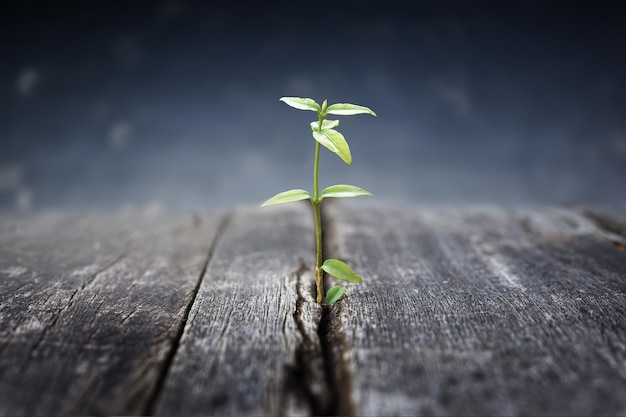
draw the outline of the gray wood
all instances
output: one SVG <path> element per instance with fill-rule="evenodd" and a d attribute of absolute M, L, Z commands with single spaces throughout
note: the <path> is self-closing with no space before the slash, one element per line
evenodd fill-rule
<path fill-rule="evenodd" d="M 117 414 L 144 414 L 148 408 L 178 336 L 186 310 L 207 260 L 209 249 L 222 215 L 218 213 L 202 215 L 176 215 L 152 209 L 107 213 L 75 214 L 0 215 L 0 415 Z"/>
<path fill-rule="evenodd" d="M 210 415 L 301 415 L 323 412 L 328 402 L 328 392 L 317 328 L 322 308 L 314 302 L 313 277 L 311 267 L 314 256 L 314 241 L 312 213 L 306 204 L 291 204 L 262 209 L 240 209 L 234 214 L 224 235 L 217 246 L 194 304 L 177 353 L 156 409 L 157 414 Z"/>
<path fill-rule="evenodd" d="M 626 251 L 626 205 L 619 206 L 614 205 L 612 206 L 593 206 L 581 208 L 577 210 L 594 223 L 599 233 L 603 234 L 605 238 L 611 241 L 619 250 Z"/>
<path fill-rule="evenodd" d="M 174 214 L 154 209 L 101 213 L 0 214 L 0 415 L 111 414 L 296 415 L 319 414 L 626 414 L 626 245 L 626 209 L 621 207 L 509 209 L 488 207 L 455 209 L 325 206 L 326 256 L 347 260 L 366 279 L 362 285 L 349 285 L 347 298 L 326 310 L 314 303 L 312 267 L 314 252 L 312 214 L 307 204 L 292 204 L 265 209 L 241 208 L 226 213 Z"/>
<path fill-rule="evenodd" d="M 364 276 L 364 284 L 349 286 L 347 298 L 329 309 L 327 328 L 336 387 L 342 387 L 341 412 L 362 415 L 411 415 L 422 414 L 535 415 L 539 414 L 578 415 L 626 415 L 626 253 L 618 248 L 596 223 L 578 211 L 558 209 L 518 209 L 474 208 L 454 209 L 346 208 L 329 207 L 327 237 L 334 238 L 329 255 L 345 260 Z"/>

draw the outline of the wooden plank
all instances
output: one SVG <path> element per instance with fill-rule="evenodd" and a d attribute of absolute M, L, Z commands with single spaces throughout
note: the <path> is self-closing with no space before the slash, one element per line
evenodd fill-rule
<path fill-rule="evenodd" d="M 318 331 L 321 309 L 314 301 L 314 281 L 311 270 L 314 253 L 314 239 L 312 213 L 306 204 L 291 204 L 263 209 L 240 209 L 233 217 L 213 256 L 193 307 L 177 354 L 155 411 L 159 414 L 210 415 L 299 415 L 327 413 L 329 394 Z"/>
<path fill-rule="evenodd" d="M 620 205 L 598 205 L 581 207 L 577 207 L 576 211 L 581 213 L 586 216 L 593 219 L 600 217 L 608 223 L 615 225 L 614 227 L 621 229 L 621 233 L 626 236 L 626 218 L 626 204 L 622 204 Z"/>
<path fill-rule="evenodd" d="M 334 236 L 332 255 L 349 262 L 366 280 L 359 286 L 350 286 L 346 299 L 329 309 L 327 326 L 336 386 L 343 387 L 341 412 L 362 415 L 476 414 L 481 415 L 532 415 L 543 414 L 574 415 L 625 414 L 626 406 L 626 255 L 603 236 L 589 219 L 573 211 L 554 209 L 503 210 L 489 207 L 463 210 L 368 208 L 330 207 L 333 222 L 327 225 L 327 236 Z"/>
<path fill-rule="evenodd" d="M 0 415 L 119 414 L 145 414 L 181 329 L 185 313 L 192 299 L 222 214 L 212 213 L 197 216 L 168 214 L 158 210 L 146 209 L 109 213 L 78 214 L 2 215 L 0 222 Z"/>
<path fill-rule="evenodd" d="M 595 206 L 580 208 L 577 210 L 596 224 L 598 232 L 603 234 L 605 238 L 613 242 L 616 247 L 621 250 L 626 251 L 626 206 L 613 205 L 611 206 Z"/>
<path fill-rule="evenodd" d="M 310 208 L 303 204 L 264 209 L 239 209 L 225 229 L 199 289 L 197 287 L 222 215 L 181 216 L 155 211 L 89 214 L 0 215 L 0 415 L 91 414 L 397 414 L 623 414 L 626 406 L 621 394 L 626 386 L 626 254 L 615 243 L 621 232 L 588 215 L 588 210 L 538 209 L 507 210 L 490 208 L 453 210 L 373 209 L 331 208 L 326 236 L 331 240 L 326 255 L 348 260 L 367 279 L 362 286 L 350 286 L 347 299 L 324 311 L 313 302 L 313 280 L 310 269 L 314 251 Z M 618 208 L 605 215 L 614 225 L 626 218 Z M 190 314 L 181 340 L 183 320 Z M 324 371 L 334 369 L 330 381 Z"/>

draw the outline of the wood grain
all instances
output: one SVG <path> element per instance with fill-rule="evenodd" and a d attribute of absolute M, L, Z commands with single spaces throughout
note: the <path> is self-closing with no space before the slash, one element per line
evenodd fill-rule
<path fill-rule="evenodd" d="M 314 302 L 314 284 L 311 272 L 314 255 L 314 238 L 312 213 L 306 204 L 292 204 L 263 209 L 241 209 L 234 214 L 224 235 L 216 248 L 195 302 L 175 359 L 156 409 L 156 414 L 211 415 L 303 415 L 326 413 L 329 395 L 320 343 L 317 333 L 322 308 Z"/>
<path fill-rule="evenodd" d="M 33 216 L 2 216 L 0 223 L 0 415 L 117 414 L 143 414 L 148 406 L 178 334 L 188 305 L 207 259 L 208 252 L 222 215 L 218 213 L 202 215 L 176 215 L 148 209 L 97 214 L 45 214 Z"/>
<path fill-rule="evenodd" d="M 337 385 L 349 388 L 343 392 L 343 412 L 364 415 L 472 414 L 485 415 L 587 415 L 626 414 L 626 253 L 617 249 L 593 221 L 575 211 L 545 208 L 508 210 L 495 208 L 433 209 L 343 209 L 334 207 L 329 209 L 333 222 L 326 228 L 335 237 L 332 254 L 350 263 L 366 280 L 359 286 L 351 286 L 344 301 L 331 308 L 328 320 L 328 334 Z"/>
<path fill-rule="evenodd" d="M 598 232 L 604 236 L 604 238 L 612 242 L 615 247 L 626 252 L 626 206 L 614 206 L 593 206 L 580 208 L 578 211 L 594 223 Z"/>
<path fill-rule="evenodd" d="M 626 415 L 626 245 L 626 207 L 521 208 L 465 207 L 461 209 L 325 205 L 326 256 L 345 260 L 365 279 L 362 285 L 349 285 L 346 299 L 324 310 L 314 302 L 312 267 L 314 248 L 312 213 L 307 204 L 293 204 L 264 209 L 246 208 L 199 214 L 166 212 L 154 209 L 98 213 L 0 214 L 0 415 L 114 414 L 259 415 L 355 414 L 364 415 L 469 414 L 492 415 Z"/>

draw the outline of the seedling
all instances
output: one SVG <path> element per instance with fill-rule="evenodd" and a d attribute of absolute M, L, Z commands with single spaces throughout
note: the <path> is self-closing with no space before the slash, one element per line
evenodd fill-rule
<path fill-rule="evenodd" d="M 315 222 L 316 248 L 316 256 L 315 275 L 317 294 L 317 303 L 330 305 L 340 300 L 345 293 L 345 287 L 336 285 L 329 289 L 324 298 L 323 271 L 337 279 L 351 283 L 362 283 L 362 277 L 358 275 L 345 263 L 336 259 L 327 259 L 322 263 L 323 258 L 322 250 L 321 205 L 324 198 L 341 198 L 373 195 L 365 189 L 350 185 L 341 184 L 327 187 L 319 194 L 318 180 L 320 145 L 322 145 L 337 155 L 349 166 L 352 162 L 352 156 L 347 142 L 342 134 L 335 129 L 339 124 L 339 120 L 326 120 L 327 115 L 345 115 L 368 114 L 376 116 L 375 112 L 364 106 L 345 103 L 338 103 L 327 106 L 327 99 L 320 105 L 312 99 L 295 97 L 281 97 L 281 101 L 296 109 L 317 112 L 317 120 L 310 123 L 312 135 L 315 140 L 315 152 L 313 172 L 313 195 L 302 189 L 295 189 L 279 193 L 263 203 L 261 207 L 309 199 L 313 207 Z"/>

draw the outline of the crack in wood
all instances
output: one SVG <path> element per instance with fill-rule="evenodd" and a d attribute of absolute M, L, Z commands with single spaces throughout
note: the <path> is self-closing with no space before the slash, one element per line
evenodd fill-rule
<path fill-rule="evenodd" d="M 349 349 L 345 341 L 338 317 L 341 313 L 341 302 L 331 306 L 324 306 L 318 327 L 318 337 L 321 345 L 327 383 L 330 392 L 329 407 L 325 411 L 325 415 L 339 415 L 350 416 L 355 415 L 355 406 L 352 400 L 352 383 L 353 377 L 348 364 L 344 359 L 345 354 Z M 338 247 L 334 221 L 329 219 L 329 212 L 322 207 L 322 228 L 324 237 L 323 246 L 323 252 L 326 258 L 339 258 Z"/>
<path fill-rule="evenodd" d="M 308 303 L 312 303 L 312 295 L 305 296 L 303 290 L 303 277 L 308 269 L 303 261 L 296 272 L 296 299 L 293 317 L 299 337 L 295 350 L 295 363 L 286 379 L 285 391 L 294 391 L 307 402 L 313 415 L 327 415 L 329 396 L 328 386 L 321 389 L 315 389 L 315 385 L 320 382 L 317 378 L 320 370 L 314 368 L 318 365 L 324 365 L 324 358 L 320 356 L 322 352 L 315 348 L 315 342 L 311 339 L 310 328 L 317 328 L 318 322 L 307 322 L 304 309 L 309 307 Z M 319 315 L 314 315 L 313 319 L 318 319 Z M 321 380 L 326 381 L 325 374 Z"/>
<path fill-rule="evenodd" d="M 305 327 L 305 324 L 302 317 L 303 311 L 302 313 L 303 306 L 307 301 L 303 294 L 302 289 L 302 277 L 308 269 L 303 260 L 298 269 L 294 273 L 296 277 L 296 294 L 295 309 L 293 315 L 294 320 L 296 324 L 298 330 L 300 334 L 303 338 L 305 342 L 310 342 L 310 339 Z"/>
<path fill-rule="evenodd" d="M 303 282 L 304 277 L 310 269 L 302 260 L 300 266 L 296 272 L 296 305 L 293 315 L 301 340 L 295 351 L 296 360 L 290 376 L 286 379 L 288 386 L 285 390 L 296 390 L 309 403 L 313 415 L 341 415 L 350 416 L 355 415 L 355 407 L 352 401 L 352 375 L 348 365 L 343 358 L 348 348 L 337 316 L 341 313 L 340 303 L 332 306 L 322 306 L 319 314 L 307 318 L 304 312 L 305 308 L 318 305 L 313 301 L 316 292 L 312 282 Z M 323 240 L 323 252 L 326 258 L 334 258 L 338 256 L 337 251 L 338 247 L 335 236 L 333 222 L 326 220 L 330 214 L 326 213 L 322 218 Z M 312 340 L 311 328 L 316 329 L 316 341 Z M 321 351 L 312 348 L 318 343 Z M 309 291 L 305 293 L 305 285 L 309 285 Z M 320 365 L 323 369 L 317 369 L 315 365 Z"/>
<path fill-rule="evenodd" d="M 312 265 L 305 262 L 312 254 L 311 225 L 300 209 L 272 214 L 245 212 L 232 221 L 221 213 L 209 218 L 211 237 L 196 228 L 188 235 L 180 227 L 152 243 L 140 233 L 128 245 L 113 232 L 108 250 L 94 261 L 90 252 L 66 263 L 60 254 L 33 253 L 33 275 L 19 271 L 11 259 L 16 246 L 7 244 L 2 272 L 10 285 L 0 317 L 3 321 L 0 414 L 203 414 L 332 415 L 491 414 L 498 413 L 565 414 L 578 411 L 593 414 L 617 414 L 624 409 L 623 395 L 626 378 L 626 351 L 624 254 L 609 246 L 626 247 L 626 219 L 621 208 L 573 210 L 556 208 L 500 210 L 450 210 L 446 212 L 391 210 L 353 212 L 333 209 L 324 216 L 324 256 L 348 260 L 372 278 L 361 287 L 350 287 L 350 296 L 330 307 L 316 304 Z M 524 292 L 501 283 L 500 274 L 518 276 Z M 49 245 L 27 244 L 38 235 L 21 237 L 25 249 L 42 250 Z M 44 281 L 28 289 L 18 281 Z M 59 241 L 51 231 L 49 244 Z M 83 243 L 66 243 L 69 250 Z"/>
<path fill-rule="evenodd" d="M 349 349 L 345 341 L 342 330 L 337 324 L 339 322 L 338 317 L 341 313 L 340 305 L 324 306 L 320 322 L 318 335 L 320 340 L 326 370 L 327 382 L 330 388 L 329 390 L 331 395 L 326 415 L 341 416 L 352 416 L 356 414 L 354 405 L 352 401 L 352 374 L 347 364 L 344 360 L 344 353 Z"/>
<path fill-rule="evenodd" d="M 154 390 L 146 404 L 143 415 L 154 415 L 154 409 L 163 389 L 175 357 L 178 351 L 191 310 L 196 300 L 197 295 L 206 273 L 208 267 L 212 259 L 219 242 L 229 225 L 233 215 L 228 211 L 220 220 L 217 230 L 214 235 L 207 254 L 201 271 L 192 292 L 192 296 L 186 308 L 169 351 L 164 361 L 162 369 L 157 378 Z"/>
<path fill-rule="evenodd" d="M 133 307 L 129 313 L 123 317 L 122 318 L 119 322 L 119 325 L 122 325 L 132 317 L 138 311 L 139 307 L 138 305 L 134 307 Z"/>

